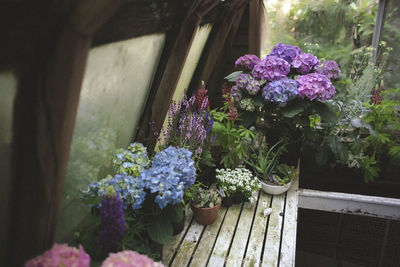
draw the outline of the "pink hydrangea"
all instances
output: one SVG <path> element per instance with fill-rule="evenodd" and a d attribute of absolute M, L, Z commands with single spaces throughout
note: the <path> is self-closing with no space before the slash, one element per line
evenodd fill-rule
<path fill-rule="evenodd" d="M 334 87 L 328 78 L 324 75 L 317 73 L 312 73 L 306 75 L 298 76 L 296 81 L 298 85 L 298 93 L 301 98 L 307 98 L 311 100 L 316 100 L 325 101 L 330 99 L 334 96 L 336 92 Z"/>
<path fill-rule="evenodd" d="M 54 244 L 52 248 L 48 250 L 42 255 L 36 257 L 32 259 L 25 263 L 25 267 L 60 267 L 58 266 L 67 267 L 90 267 L 90 255 L 86 254 L 82 246 L 80 244 L 79 249 L 71 247 L 65 244 Z"/>
<path fill-rule="evenodd" d="M 286 78 L 286 76 L 290 71 L 290 64 L 286 61 L 285 60 L 275 56 L 266 56 L 262 61 L 255 66 L 252 72 L 253 76 L 258 79 L 261 80 L 265 80 L 270 81 L 279 80 L 285 78 Z"/>
<path fill-rule="evenodd" d="M 154 262 L 153 260 L 146 256 L 133 251 L 128 250 L 117 253 L 111 253 L 107 259 L 102 263 L 102 267 L 161 267 L 164 266 L 160 263 Z"/>

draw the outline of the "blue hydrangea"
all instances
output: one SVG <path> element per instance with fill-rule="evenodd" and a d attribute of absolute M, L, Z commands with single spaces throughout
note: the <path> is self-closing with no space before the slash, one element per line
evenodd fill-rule
<path fill-rule="evenodd" d="M 110 175 L 103 179 L 102 180 L 91 183 L 86 189 L 82 191 L 82 198 L 84 199 L 91 200 L 102 199 L 106 192 L 108 187 L 112 186 L 117 194 L 119 195 L 122 201 L 124 209 L 132 208 L 133 209 L 137 209 L 141 208 L 141 207 L 146 195 L 144 188 L 144 183 L 140 179 L 129 176 L 126 174 L 116 174 L 114 177 Z M 101 203 L 96 206 L 101 207 Z"/>
<path fill-rule="evenodd" d="M 262 95 L 265 101 L 273 102 L 278 104 L 281 106 L 286 106 L 287 102 L 295 98 L 298 94 L 298 87 L 297 82 L 291 79 L 282 79 L 280 80 L 274 81 L 267 84 L 263 89 Z"/>
<path fill-rule="evenodd" d="M 142 172 L 140 179 L 144 184 L 146 189 L 153 193 L 157 194 L 155 201 L 159 206 L 162 209 L 169 204 L 176 204 L 182 202 L 183 198 L 184 190 L 185 189 L 194 183 L 195 179 L 196 171 L 194 166 L 194 162 L 191 158 L 192 153 L 188 150 L 184 148 L 177 148 L 171 146 L 157 153 L 154 157 L 152 167 Z"/>

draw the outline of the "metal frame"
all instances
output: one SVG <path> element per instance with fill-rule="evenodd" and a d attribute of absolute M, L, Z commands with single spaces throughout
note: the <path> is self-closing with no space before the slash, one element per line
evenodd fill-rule
<path fill-rule="evenodd" d="M 372 44 L 371 44 L 373 49 L 372 53 L 371 62 L 376 65 L 377 55 L 378 50 L 380 39 L 381 41 L 382 32 L 384 25 L 387 7 L 390 0 L 379 0 L 378 7 L 377 15 L 376 16 L 376 20 L 375 24 L 373 37 Z"/>

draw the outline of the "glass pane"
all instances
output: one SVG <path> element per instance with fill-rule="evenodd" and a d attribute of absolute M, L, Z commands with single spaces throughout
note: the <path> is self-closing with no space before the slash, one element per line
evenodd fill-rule
<path fill-rule="evenodd" d="M 267 11 L 268 21 L 267 30 L 268 32 L 267 51 L 262 51 L 266 54 L 269 53 L 276 44 L 280 42 L 299 46 L 305 52 L 314 54 L 320 59 L 328 59 L 337 61 L 341 69 L 343 74 L 349 74 L 351 66 L 357 59 L 355 55 L 354 51 L 358 51 L 362 54 L 362 49 L 371 44 L 375 21 L 375 16 L 377 9 L 377 0 L 291 0 L 287 1 L 279 0 L 264 0 Z"/>
<path fill-rule="evenodd" d="M 131 141 L 142 113 L 153 78 L 164 44 L 165 34 L 155 34 L 132 39 L 95 48 L 90 51 L 83 83 L 77 118 L 64 190 L 64 196 L 61 206 L 56 236 L 56 240 L 64 240 L 70 236 L 71 232 L 84 218 L 88 214 L 89 208 L 80 201 L 80 190 L 85 188 L 90 182 L 103 178 L 110 173 L 110 164 L 113 153 L 117 148 L 127 146 Z"/>
<path fill-rule="evenodd" d="M 387 42 L 387 46 L 393 49 L 390 53 L 388 60 L 385 74 L 384 83 L 386 88 L 400 88 L 400 74 L 399 76 L 400 68 L 400 59 L 398 56 L 400 53 L 400 0 L 390 0 L 388 6 L 386 16 L 386 20 L 384 26 L 382 40 Z"/>
<path fill-rule="evenodd" d="M 0 248 L 7 248 L 6 237 L 9 199 L 10 181 L 10 174 L 11 170 L 10 165 L 11 152 L 12 132 L 13 106 L 15 96 L 17 88 L 17 80 L 13 72 L 1 72 L 0 75 L 0 175 L 0 229 Z M 5 249 L 1 249 L 0 256 L 0 265 L 2 265 L 2 261 L 5 257 Z"/>

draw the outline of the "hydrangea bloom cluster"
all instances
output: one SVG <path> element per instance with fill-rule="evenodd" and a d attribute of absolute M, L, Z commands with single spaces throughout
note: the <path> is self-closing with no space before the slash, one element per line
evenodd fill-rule
<path fill-rule="evenodd" d="M 339 67 L 336 61 L 331 60 L 327 60 L 322 62 L 317 66 L 316 71 L 316 72 L 322 74 L 326 76 L 330 79 L 336 79 L 339 77 L 340 71 Z"/>
<path fill-rule="evenodd" d="M 261 187 L 261 186 L 257 178 L 252 175 L 251 170 L 241 167 L 234 169 L 216 169 L 216 178 L 218 186 L 222 189 L 227 196 L 229 196 L 238 191 L 242 192 L 245 196 L 251 199 L 252 195 L 257 192 Z"/>
<path fill-rule="evenodd" d="M 292 79 L 283 79 L 275 81 L 269 83 L 263 88 L 262 95 L 265 101 L 274 102 L 280 105 L 280 106 L 284 106 L 288 103 L 287 102 L 295 98 L 298 94 L 297 83 Z"/>
<path fill-rule="evenodd" d="M 103 262 L 101 266 L 104 267 L 162 267 L 164 266 L 160 263 L 155 262 L 150 258 L 145 255 L 140 254 L 134 251 L 127 250 L 117 253 L 110 253 L 110 254 L 107 259 Z"/>
<path fill-rule="evenodd" d="M 230 94 L 231 97 L 233 98 L 235 102 L 239 102 L 242 98 L 242 95 L 241 90 L 238 86 L 234 85 L 231 89 Z"/>
<path fill-rule="evenodd" d="M 312 54 L 307 53 L 303 53 L 299 47 L 278 43 L 272 50 L 270 54 L 258 61 L 252 69 L 245 69 L 237 76 L 235 84 L 230 91 L 230 97 L 234 100 L 234 104 L 244 111 L 256 111 L 254 97 L 259 97 L 259 89 L 262 89 L 261 97 L 267 102 L 275 103 L 282 107 L 286 106 L 288 102 L 298 97 L 306 98 L 310 100 L 323 101 L 331 99 L 335 95 L 335 90 L 330 80 L 339 78 L 340 70 L 337 63 L 331 60 L 323 61 L 320 65 L 318 58 Z M 242 67 L 241 63 L 246 64 L 250 61 L 250 55 L 246 55 L 237 59 L 236 67 Z M 324 75 L 328 78 L 326 80 L 318 75 Z M 308 74 L 314 74 L 304 78 Z M 259 86 L 265 83 L 264 87 Z M 296 77 L 299 73 L 302 75 Z M 235 110 L 231 107 L 230 110 Z M 229 114 L 232 117 L 231 111 Z"/>
<path fill-rule="evenodd" d="M 256 55 L 248 54 L 238 58 L 235 63 L 235 67 L 238 68 L 243 68 L 251 70 L 260 62 L 260 60 Z"/>
<path fill-rule="evenodd" d="M 262 59 L 260 63 L 255 66 L 252 72 L 253 76 L 258 79 L 261 80 L 265 80 L 270 81 L 282 79 L 282 78 L 286 78 L 286 76 L 290 71 L 290 64 L 285 60 L 275 56 L 267 56 L 263 59 Z"/>
<path fill-rule="evenodd" d="M 155 201 L 159 206 L 162 209 L 169 204 L 176 204 L 182 202 L 184 192 L 183 190 L 193 184 L 195 180 L 195 171 L 194 162 L 191 158 L 192 153 L 188 150 L 184 148 L 177 148 L 171 146 L 157 153 L 154 157 L 152 167 L 146 170 L 141 174 L 140 178 L 144 183 L 146 188 L 152 193 L 157 193 Z"/>
<path fill-rule="evenodd" d="M 311 100 L 316 100 L 325 101 L 330 99 L 334 96 L 336 92 L 334 87 L 328 78 L 324 75 L 317 73 L 311 73 L 306 75 L 298 76 L 297 80 L 298 86 L 298 93 L 301 98 L 307 98 Z"/>
<path fill-rule="evenodd" d="M 143 189 L 144 185 L 141 180 L 125 174 L 118 174 L 113 177 L 112 176 L 108 176 L 102 180 L 91 183 L 82 193 L 82 198 L 90 200 L 102 199 L 105 194 L 108 187 L 111 186 L 113 187 L 115 191 L 121 198 L 124 210 L 128 208 L 137 209 L 141 207 L 146 195 L 145 191 Z M 97 206 L 101 208 L 101 203 Z"/>
<path fill-rule="evenodd" d="M 319 62 L 318 58 L 313 55 L 308 53 L 303 53 L 305 54 L 300 54 L 296 56 L 296 57 L 291 64 L 294 68 L 302 74 L 306 74 L 313 70 L 319 63 Z"/>
<path fill-rule="evenodd" d="M 242 99 L 239 103 L 239 106 L 242 110 L 249 111 L 251 112 L 255 110 L 255 107 L 254 100 L 250 98 L 244 98 L 246 99 Z"/>
<path fill-rule="evenodd" d="M 278 43 L 269 54 L 271 56 L 275 56 L 283 59 L 289 63 L 290 64 L 298 55 L 302 54 L 302 52 L 300 48 L 296 46 L 286 45 L 287 44 Z"/>
<path fill-rule="evenodd" d="M 119 249 L 120 243 L 124 236 L 126 231 L 126 222 L 125 222 L 121 199 L 119 195 L 117 195 L 113 187 L 109 186 L 107 189 L 107 192 L 103 197 L 101 204 L 100 212 L 101 222 L 99 233 L 99 242 L 105 252 L 114 252 Z"/>
<path fill-rule="evenodd" d="M 113 160 L 113 166 L 116 173 L 121 174 L 127 174 L 135 177 L 139 176 L 142 171 L 149 166 L 150 161 L 149 160 L 146 147 L 140 143 L 131 143 L 127 149 L 119 149 L 115 152 Z"/>
<path fill-rule="evenodd" d="M 89 267 L 90 265 L 90 256 L 86 253 L 81 245 L 79 247 L 79 251 L 77 248 L 71 247 L 65 244 L 54 244 L 52 248 L 48 250 L 42 255 L 36 257 L 26 262 L 24 266 L 29 267 L 55 266 L 66 266 Z"/>
<path fill-rule="evenodd" d="M 243 74 L 240 74 L 236 80 L 236 87 L 247 92 L 250 95 L 256 95 L 258 92 L 260 88 L 259 86 L 259 82 L 253 77 L 249 74 Z"/>

